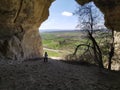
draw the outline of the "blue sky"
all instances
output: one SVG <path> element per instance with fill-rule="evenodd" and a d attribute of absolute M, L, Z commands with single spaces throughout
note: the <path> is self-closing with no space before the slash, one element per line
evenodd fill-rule
<path fill-rule="evenodd" d="M 75 29 L 76 25 L 77 27 L 78 21 L 78 17 L 72 14 L 77 9 L 78 5 L 75 1 L 76 0 L 58 0 L 54 1 L 49 9 L 49 14 L 50 12 L 49 16 L 50 15 L 47 20 L 42 23 L 39 29 L 64 29 L 62 30 L 70 29 L 68 30 L 72 29 L 71 30 Z M 99 14 L 101 15 L 100 19 L 102 23 L 99 23 L 101 28 L 102 25 L 104 28 L 104 14 L 103 16 L 99 10 L 98 8 L 98 14 Z M 96 8 L 95 5 L 94 7 Z"/>
<path fill-rule="evenodd" d="M 53 2 L 49 10 L 50 14 L 50 15 L 47 20 L 42 23 L 40 27 L 40 29 L 74 29 L 77 24 L 77 17 L 72 15 L 72 14 L 76 8 L 77 6 L 77 2 L 76 4 L 75 0 L 57 0 Z"/>

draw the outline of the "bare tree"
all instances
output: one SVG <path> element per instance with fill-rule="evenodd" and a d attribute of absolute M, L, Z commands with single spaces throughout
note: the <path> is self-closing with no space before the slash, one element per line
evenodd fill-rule
<path fill-rule="evenodd" d="M 102 53 L 98 43 L 97 42 L 93 35 L 94 30 L 93 27 L 98 23 L 98 19 L 99 15 L 98 14 L 94 14 L 93 16 L 92 6 L 93 7 L 90 3 L 89 5 L 80 6 L 78 9 L 78 10 L 74 13 L 78 15 L 79 19 L 79 24 L 77 26 L 79 27 L 80 26 L 84 27 L 82 28 L 88 32 L 88 39 L 92 42 L 92 46 L 91 47 L 89 43 L 89 45 L 81 44 L 76 47 L 74 54 L 75 55 L 77 51 L 80 46 L 84 46 L 83 45 L 88 47 L 88 49 L 91 48 L 93 49 L 94 57 L 94 61 L 98 63 L 96 64 L 98 64 L 100 68 L 104 68 L 103 63 L 102 57 Z"/>
<path fill-rule="evenodd" d="M 110 23 L 108 23 L 111 29 L 112 33 L 112 39 L 110 45 L 109 55 L 108 62 L 108 70 L 111 70 L 112 58 L 114 55 L 115 46 L 114 43 L 114 28 L 112 24 Z M 108 18 L 107 20 L 109 21 Z"/>

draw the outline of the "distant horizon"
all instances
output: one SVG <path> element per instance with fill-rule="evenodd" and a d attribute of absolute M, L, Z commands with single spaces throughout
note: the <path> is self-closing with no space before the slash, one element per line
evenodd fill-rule
<path fill-rule="evenodd" d="M 40 33 L 42 30 L 42 32 L 46 31 L 44 32 L 49 31 L 47 32 L 51 31 L 49 32 L 54 31 L 85 31 L 87 30 L 75 29 L 39 29 Z M 98 30 L 109 30 L 106 28 L 103 28 L 99 29 L 93 29 L 97 31 Z"/>
<path fill-rule="evenodd" d="M 80 30 L 78 29 L 38 29 L 41 30 Z"/>

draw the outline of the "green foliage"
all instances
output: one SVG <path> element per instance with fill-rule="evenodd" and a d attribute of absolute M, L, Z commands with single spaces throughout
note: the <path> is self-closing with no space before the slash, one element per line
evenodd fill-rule
<path fill-rule="evenodd" d="M 47 48 L 54 49 L 58 50 L 56 49 L 62 50 L 66 49 L 67 50 L 74 50 L 75 46 L 79 44 L 80 43 L 86 42 L 86 39 L 79 39 L 82 37 L 80 36 L 84 34 L 80 33 L 77 32 L 79 31 L 72 32 L 74 31 L 63 32 L 65 31 L 61 32 L 63 31 L 59 32 L 47 32 L 41 33 L 41 34 L 43 41 L 43 46 Z"/>
<path fill-rule="evenodd" d="M 60 50 L 63 52 L 58 52 L 47 50 L 47 51 L 49 55 L 49 56 L 58 57 L 62 57 L 66 55 L 68 55 L 69 59 L 71 57 L 68 54 L 72 55 L 77 45 L 81 44 L 85 44 L 88 43 L 92 44 L 89 40 L 89 43 L 88 40 L 86 36 L 87 35 L 86 32 L 82 31 L 59 31 L 61 32 L 57 31 L 59 32 L 45 32 L 41 33 L 43 43 L 43 47 L 46 48 L 52 49 L 55 50 Z M 98 43 L 100 44 L 100 48 L 101 48 L 103 55 L 103 62 L 106 62 L 108 59 L 109 43 L 111 39 L 111 34 L 112 33 L 108 32 L 97 31 L 93 34 L 97 42 Z M 93 58 L 91 57 L 89 52 L 84 56 L 79 57 L 81 56 L 79 55 L 82 55 L 85 51 L 88 48 L 84 46 L 81 47 L 80 47 L 77 53 L 78 56 L 77 57 L 71 56 L 73 59 L 78 59 L 80 57 L 80 58 L 85 60 L 88 59 L 90 61 L 92 60 L 89 58 Z M 91 52 L 92 54 L 92 51 Z"/>

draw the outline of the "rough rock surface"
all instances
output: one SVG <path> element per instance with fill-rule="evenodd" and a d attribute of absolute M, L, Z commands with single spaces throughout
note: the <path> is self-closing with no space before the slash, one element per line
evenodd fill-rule
<path fill-rule="evenodd" d="M 120 70 L 120 32 L 115 31 L 114 33 L 115 35 L 114 34 L 115 38 L 114 36 L 115 42 L 115 53 L 113 59 L 112 65 L 112 69 Z"/>
<path fill-rule="evenodd" d="M 3 59 L 12 59 L 16 60 L 34 58 L 38 58 L 42 56 L 42 52 L 43 52 L 41 40 L 39 33 L 38 28 L 43 21 L 46 20 L 49 15 L 48 9 L 51 4 L 53 0 L 0 0 L 0 58 Z"/>

